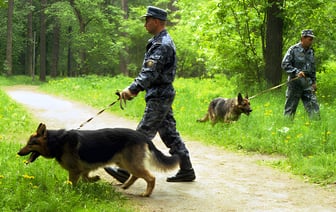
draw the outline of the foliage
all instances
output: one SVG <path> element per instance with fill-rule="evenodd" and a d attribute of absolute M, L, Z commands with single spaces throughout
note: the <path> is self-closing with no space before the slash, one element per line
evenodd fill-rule
<path fill-rule="evenodd" d="M 140 69 L 147 39 L 151 37 L 144 28 L 139 17 L 144 14 L 147 5 L 153 5 L 161 7 L 169 11 L 168 29 L 176 43 L 178 59 L 178 76 L 183 77 L 211 77 L 215 74 L 224 74 L 228 77 L 239 78 L 248 88 L 258 82 L 259 87 L 266 85 L 263 81 L 264 65 L 263 47 L 265 49 L 265 13 L 268 6 L 265 1 L 246 0 L 242 1 L 231 0 L 227 1 L 217 0 L 213 1 L 199 0 L 170 1 L 169 0 L 155 1 L 148 0 L 144 1 L 133 0 L 127 1 L 128 11 L 124 12 L 120 1 L 110 1 L 96 0 L 92 1 L 82 0 L 75 1 L 75 6 L 81 13 L 85 29 L 82 33 L 74 10 L 69 3 L 69 1 L 49 1 L 46 10 L 48 27 L 47 36 L 48 52 L 49 58 L 52 51 L 54 38 L 53 30 L 55 26 L 60 25 L 60 48 L 58 66 L 58 75 L 66 77 L 68 68 L 77 72 L 81 66 L 80 54 L 83 50 L 86 55 L 84 62 L 88 69 L 88 73 L 100 75 L 117 75 L 121 73 L 120 66 L 121 60 L 125 60 L 130 76 L 134 76 Z M 285 23 L 283 38 L 284 42 L 283 52 L 291 45 L 298 42 L 301 30 L 305 28 L 312 28 L 317 36 L 315 44 L 316 58 L 319 69 L 334 58 L 335 35 L 330 31 L 330 27 L 335 21 L 334 11 L 336 6 L 336 2 L 329 0 L 314 0 L 307 2 L 303 0 L 287 0 L 283 6 L 283 16 Z M 25 49 L 27 41 L 26 34 L 27 19 L 21 17 L 26 17 L 31 9 L 33 13 L 34 31 L 37 35 L 36 50 L 37 55 L 36 59 L 37 73 L 39 68 L 39 37 L 39 21 L 40 1 L 34 0 L 32 8 L 27 6 L 25 1 L 16 1 L 14 17 L 14 74 L 25 74 Z M 0 62 L 2 69 L 5 60 L 6 40 L 6 7 L 0 7 Z M 47 65 L 51 64 L 52 57 L 48 59 Z"/>
<path fill-rule="evenodd" d="M 25 49 L 25 45 L 23 45 L 25 42 L 25 37 L 23 36 L 25 33 L 25 26 L 26 24 L 25 19 L 21 18 L 26 16 L 29 9 L 25 7 L 25 1 L 15 1 L 15 6 L 22 8 L 19 10 L 14 10 L 13 22 L 16 24 L 13 28 L 13 53 L 12 57 L 13 61 L 17 61 L 13 66 L 14 74 L 24 73 L 25 70 L 23 65 L 24 63 L 22 56 L 22 53 Z M 6 56 L 7 23 L 7 2 L 5 7 L 0 7 L 0 74 L 3 74 L 6 67 L 5 58 L 6 60 Z"/>
<path fill-rule="evenodd" d="M 81 51 L 85 51 L 87 56 L 87 60 L 91 62 L 86 64 L 89 70 L 94 70 L 94 73 L 101 74 L 113 74 L 119 59 L 119 52 L 123 45 L 118 38 L 121 35 L 117 32 L 120 27 L 120 20 L 122 20 L 122 13 L 118 8 L 112 5 L 105 5 L 103 0 L 90 1 L 80 0 L 82 1 L 76 1 L 75 7 L 80 11 L 85 27 L 84 32 L 81 32 L 78 21 L 73 12 L 74 9 L 66 2 L 57 2 L 51 5 L 47 13 L 49 15 L 49 19 L 55 19 L 56 18 L 62 27 L 62 34 L 68 34 L 69 28 L 72 27 L 71 34 L 63 38 L 63 42 L 64 47 L 69 41 L 73 48 L 73 52 L 78 52 L 74 55 L 79 64 L 79 57 L 78 53 Z M 65 57 L 62 65 L 66 65 Z M 64 55 L 68 49 L 64 49 Z"/>
<path fill-rule="evenodd" d="M 335 104 L 334 91 L 336 89 L 336 85 L 335 81 L 336 77 L 336 62 L 332 61 L 330 61 L 326 63 L 325 64 L 321 69 L 323 70 L 319 73 L 319 77 L 320 76 L 317 81 L 318 88 L 318 92 L 321 93 L 321 94 L 326 101 L 328 103 L 331 105 Z"/>
<path fill-rule="evenodd" d="M 319 65 L 322 67 L 325 61 L 332 60 L 336 53 L 333 50 L 335 46 L 335 41 L 336 35 L 330 30 L 330 26 L 336 21 L 336 17 L 332 13 L 336 8 L 336 2 L 327 0 L 315 0 L 309 1 L 309 5 L 305 0 L 289 0 L 291 1 L 286 1 L 284 17 L 285 19 L 285 28 L 284 30 L 286 34 L 284 38 L 284 50 L 287 50 L 288 47 L 299 41 L 300 37 L 300 32 L 304 29 L 313 29 L 316 35 L 314 47 L 318 66 Z"/>

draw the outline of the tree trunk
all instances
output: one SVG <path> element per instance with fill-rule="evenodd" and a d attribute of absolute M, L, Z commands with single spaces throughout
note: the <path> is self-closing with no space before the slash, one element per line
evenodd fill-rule
<path fill-rule="evenodd" d="M 33 77 L 33 40 L 33 24 L 32 15 L 32 11 L 30 11 L 27 17 L 27 46 L 26 53 L 27 51 L 26 58 L 26 74 L 32 77 Z M 32 5 L 32 0 L 29 0 L 28 2 L 30 9 Z"/>
<path fill-rule="evenodd" d="M 46 22 L 45 9 L 47 1 L 45 0 L 41 0 L 41 4 L 40 23 L 40 81 L 46 81 Z"/>
<path fill-rule="evenodd" d="M 68 28 L 68 41 L 67 46 L 68 44 L 67 59 L 67 72 L 66 76 L 74 77 L 75 76 L 75 72 L 72 67 L 73 62 L 72 57 L 73 59 L 72 54 L 72 47 L 71 49 L 72 41 L 71 43 L 72 38 L 71 36 L 72 32 L 72 28 L 70 25 Z"/>
<path fill-rule="evenodd" d="M 123 52 L 125 53 L 121 52 L 119 58 L 120 58 L 119 63 L 120 72 L 123 73 L 124 76 L 129 76 L 129 71 L 127 67 L 127 65 L 129 61 L 128 59 L 129 49 L 126 45 Z M 128 0 L 121 0 L 121 5 L 122 9 L 124 12 L 124 17 L 123 17 L 126 21 L 128 18 L 129 9 L 128 6 Z M 127 35 L 124 31 L 122 34 L 121 32 L 121 36 L 127 36 Z"/>
<path fill-rule="evenodd" d="M 50 72 L 51 77 L 56 77 L 58 74 L 58 68 L 59 52 L 59 48 L 60 42 L 59 44 L 60 38 L 60 26 L 57 20 L 56 21 L 53 30 L 53 44 L 52 53 L 51 70 L 51 74 Z"/>
<path fill-rule="evenodd" d="M 266 38 L 265 61 L 266 66 L 265 67 L 265 77 L 268 83 L 273 86 L 277 85 L 281 82 L 282 74 L 281 64 L 282 58 L 282 46 L 283 24 L 283 19 L 281 15 L 282 12 L 281 7 L 283 6 L 284 0 L 268 0 L 268 4 L 270 5 L 267 9 L 267 13 Z"/>
<path fill-rule="evenodd" d="M 70 4 L 74 10 L 74 11 L 79 23 L 79 28 L 81 36 L 82 35 L 84 35 L 86 31 L 86 24 L 84 20 L 80 10 L 76 7 L 75 2 L 74 0 L 69 0 L 70 2 Z M 79 51 L 80 59 L 79 70 L 79 74 L 85 74 L 88 72 L 86 62 L 87 64 L 86 58 L 87 56 L 85 51 L 82 47 Z"/>
<path fill-rule="evenodd" d="M 7 42 L 5 67 L 7 70 L 7 75 L 9 75 L 9 76 L 13 74 L 12 65 L 12 54 L 13 48 L 12 50 L 13 34 L 13 22 L 14 4 L 14 0 L 8 0 L 8 10 L 7 29 Z"/>

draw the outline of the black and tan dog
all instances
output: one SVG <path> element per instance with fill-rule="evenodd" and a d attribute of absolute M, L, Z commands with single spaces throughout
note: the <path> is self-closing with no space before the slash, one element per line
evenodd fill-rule
<path fill-rule="evenodd" d="M 249 115 L 252 111 L 249 100 L 247 94 L 245 98 L 242 97 L 241 93 L 239 93 L 237 97 L 238 98 L 229 98 L 231 99 L 223 98 L 216 98 L 211 101 L 209 105 L 207 114 L 201 119 L 197 120 L 199 122 L 204 122 L 210 120 L 214 126 L 219 120 L 220 121 L 224 122 L 229 123 L 233 121 L 237 121 L 240 117 L 242 113 Z"/>
<path fill-rule="evenodd" d="M 18 153 L 21 157 L 31 153 L 30 157 L 26 163 L 32 162 L 41 155 L 47 158 L 55 158 L 62 167 L 69 171 L 69 179 L 74 186 L 82 175 L 83 181 L 94 182 L 100 179 L 99 176 L 89 177 L 89 172 L 98 168 L 106 166 L 112 163 L 116 164 L 120 167 L 128 171 L 131 175 L 127 181 L 122 185 L 122 189 L 126 189 L 130 186 L 139 178 L 143 178 L 147 183 L 146 191 L 141 195 L 147 197 L 151 195 L 155 185 L 155 178 L 148 169 L 150 164 L 162 171 L 172 170 L 179 165 L 179 159 L 177 155 L 169 157 L 165 155 L 154 146 L 154 144 L 141 133 L 131 129 L 121 128 L 110 128 L 95 130 L 47 130 L 45 125 L 41 123 L 38 127 L 36 133 L 29 138 L 28 142 Z"/>

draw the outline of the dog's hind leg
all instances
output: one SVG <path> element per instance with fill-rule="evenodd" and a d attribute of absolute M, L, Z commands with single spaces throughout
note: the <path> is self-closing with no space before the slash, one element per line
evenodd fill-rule
<path fill-rule="evenodd" d="M 127 180 L 122 184 L 121 188 L 126 189 L 128 189 L 133 183 L 134 185 L 134 182 L 139 178 L 131 174 L 131 176 L 127 179 L 129 180 Z"/>
<path fill-rule="evenodd" d="M 75 186 L 77 183 L 81 174 L 80 171 L 76 170 L 69 170 L 69 180 L 72 184 L 73 185 Z"/>
<path fill-rule="evenodd" d="M 156 180 L 154 176 L 147 170 L 142 170 L 141 174 L 140 172 L 139 174 L 139 178 L 143 178 L 147 183 L 146 191 L 145 192 L 140 195 L 144 197 L 149 197 L 152 193 L 155 186 L 155 182 Z"/>
<path fill-rule="evenodd" d="M 131 175 L 131 176 L 122 186 L 123 189 L 126 189 L 130 187 L 138 178 L 142 178 L 146 181 L 147 185 L 146 191 L 140 195 L 144 197 L 149 197 L 151 194 L 154 188 L 155 184 L 155 177 L 147 170 L 141 170 L 141 172 L 135 173 L 138 175 L 136 176 L 132 174 Z"/>

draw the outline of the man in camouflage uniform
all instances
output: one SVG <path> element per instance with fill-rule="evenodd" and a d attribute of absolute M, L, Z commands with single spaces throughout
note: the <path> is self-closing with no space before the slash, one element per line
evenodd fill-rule
<path fill-rule="evenodd" d="M 166 146 L 170 149 L 169 154 L 177 154 L 180 158 L 180 169 L 176 175 L 171 177 L 167 178 L 167 182 L 182 182 L 193 181 L 196 177 L 190 160 L 189 153 L 185 145 L 176 129 L 176 122 L 173 115 L 172 105 L 175 95 L 175 91 L 172 84 L 175 76 L 177 62 L 175 46 L 171 38 L 165 28 L 165 23 L 167 19 L 167 12 L 157 7 L 148 6 L 147 10 L 145 27 L 150 34 L 155 35 L 148 42 L 144 59 L 141 71 L 132 84 L 126 88 L 121 93 L 121 99 L 129 100 L 136 96 L 141 91 L 146 91 L 145 101 L 146 105 L 145 111 L 141 121 L 136 130 L 145 134 L 149 139 L 153 139 L 157 132 Z M 126 180 L 129 175 L 125 170 L 109 167 L 104 169 L 118 180 L 122 182 Z"/>
<path fill-rule="evenodd" d="M 315 37 L 312 30 L 303 30 L 301 34 L 301 41 L 298 43 L 290 47 L 284 57 L 281 65 L 288 75 L 288 87 L 286 93 L 286 99 L 285 106 L 284 115 L 293 118 L 295 114 L 300 98 L 302 101 L 305 109 L 308 113 L 310 118 L 319 118 L 319 107 L 315 93 L 316 89 L 316 69 L 313 49 L 311 47 L 314 37 Z"/>

